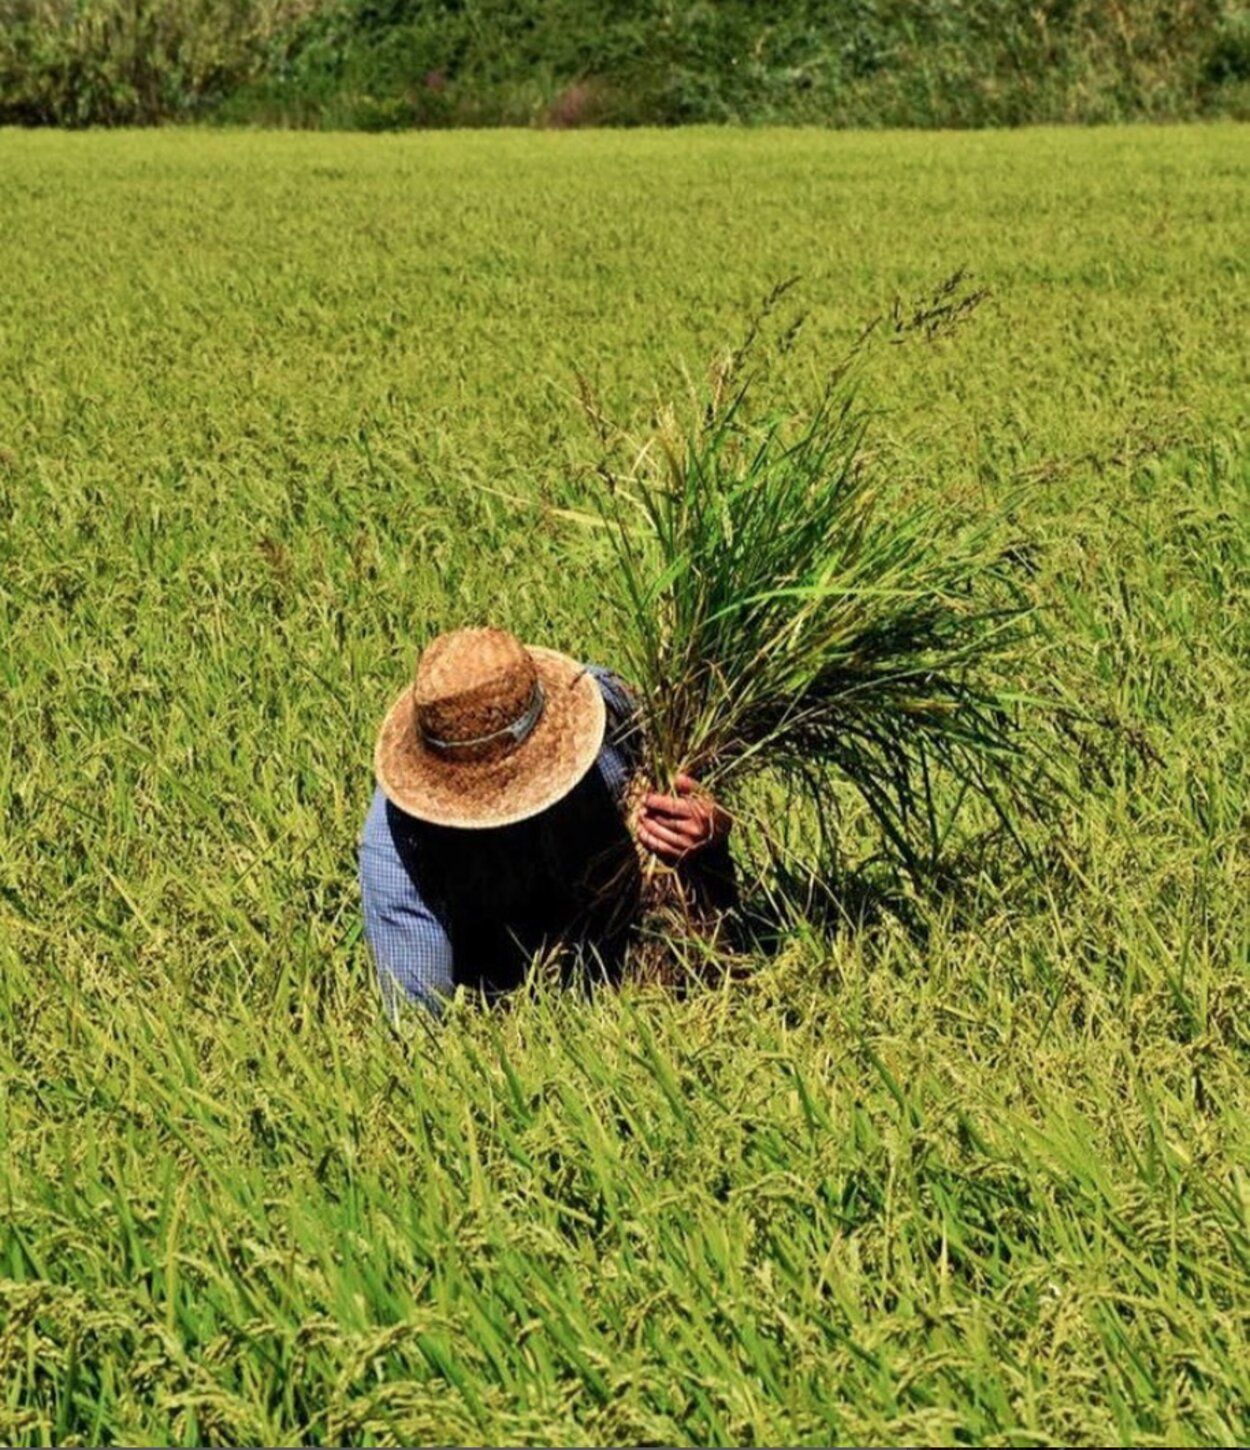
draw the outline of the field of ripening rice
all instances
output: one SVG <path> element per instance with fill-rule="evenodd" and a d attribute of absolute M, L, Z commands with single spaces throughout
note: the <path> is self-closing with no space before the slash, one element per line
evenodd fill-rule
<path fill-rule="evenodd" d="M 0 132 L 0 1437 L 4 1443 L 1245 1443 L 1250 1426 L 1250 153 L 1244 126 L 953 134 L 734 131 L 363 134 Z M 645 420 L 653 396 L 733 342 L 762 295 L 792 274 L 807 320 L 775 386 L 800 400 L 868 320 L 963 267 L 990 296 L 952 336 L 878 347 L 865 383 L 878 465 L 935 497 L 1012 510 L 1046 632 L 1036 678 L 1083 712 L 1075 785 L 1002 854 L 952 836 L 942 877 L 923 892 L 891 871 L 863 813 L 847 805 L 837 912 L 791 913 L 748 971 L 678 994 L 635 984 L 585 999 L 537 978 L 505 1011 L 461 1001 L 441 1025 L 395 1036 L 382 1019 L 361 925 L 355 858 L 377 722 L 430 633 L 484 619 L 587 659 L 613 662 L 602 537 L 568 519 L 586 504 L 596 443 L 577 404 L 580 376 L 614 417 Z"/>

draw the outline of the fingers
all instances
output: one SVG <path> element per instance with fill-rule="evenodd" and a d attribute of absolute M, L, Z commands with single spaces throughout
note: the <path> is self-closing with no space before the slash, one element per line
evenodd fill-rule
<path fill-rule="evenodd" d="M 697 798 L 666 796 L 653 793 L 644 798 L 644 808 L 649 814 L 675 821 L 680 821 L 708 817 L 713 813 L 713 803 L 709 797 L 701 796 Z"/>
<path fill-rule="evenodd" d="M 677 823 L 644 816 L 640 823 L 640 827 L 644 827 L 657 838 L 683 850 L 689 849 L 701 843 L 708 833 L 697 822 Z"/>
<path fill-rule="evenodd" d="M 698 848 L 705 838 L 695 833 L 681 830 L 645 817 L 639 821 L 638 835 L 643 844 L 666 860 L 678 861 Z"/>
<path fill-rule="evenodd" d="M 686 856 L 698 851 L 708 844 L 714 833 L 714 821 L 709 811 L 693 807 L 688 814 L 669 816 L 646 811 L 640 816 L 637 829 L 639 838 L 645 846 L 669 861 L 679 861 Z"/>
<path fill-rule="evenodd" d="M 684 849 L 677 849 L 661 840 L 656 834 L 640 824 L 638 831 L 638 838 L 642 845 L 666 862 L 674 865 L 681 860 L 687 853 Z"/>
<path fill-rule="evenodd" d="M 675 832 L 686 837 L 694 843 L 706 837 L 712 827 L 713 811 L 702 803 L 683 803 L 680 810 L 666 811 L 645 807 L 642 813 L 642 818 L 652 824 Z"/>
<path fill-rule="evenodd" d="M 688 798 L 700 789 L 697 781 L 689 774 L 679 773 L 674 778 L 673 784 L 676 795 L 667 795 L 652 791 L 647 796 L 645 802 L 648 808 L 672 815 L 684 815 L 695 803 Z"/>
<path fill-rule="evenodd" d="M 676 861 L 700 849 L 728 832 L 728 817 L 691 775 L 682 773 L 673 778 L 674 795 L 652 791 L 645 796 L 638 824 L 638 835 L 643 844 L 667 861 Z"/>

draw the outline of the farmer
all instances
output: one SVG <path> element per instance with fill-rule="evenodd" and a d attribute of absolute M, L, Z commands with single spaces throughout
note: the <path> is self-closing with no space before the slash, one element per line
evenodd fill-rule
<path fill-rule="evenodd" d="M 472 627 L 435 637 L 418 660 L 415 681 L 395 702 L 382 724 L 375 748 L 376 791 L 365 823 L 359 856 L 365 930 L 390 1015 L 411 1001 L 436 1011 L 459 983 L 495 996 L 517 985 L 535 955 L 560 944 L 581 949 L 574 954 L 609 977 L 615 975 L 638 902 L 638 859 L 621 804 L 640 755 L 630 699 L 619 678 L 550 650 L 525 646 L 503 630 Z M 687 776 L 678 776 L 673 795 L 646 793 L 637 824 L 638 840 L 663 861 L 687 871 L 699 852 L 700 874 L 731 892 L 726 813 Z"/>

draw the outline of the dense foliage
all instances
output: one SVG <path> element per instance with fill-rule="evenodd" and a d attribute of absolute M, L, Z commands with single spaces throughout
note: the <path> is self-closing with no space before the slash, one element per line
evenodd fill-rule
<path fill-rule="evenodd" d="M 969 126 L 1245 114 L 1250 103 L 1250 19 L 1241 0 L 1137 0 L 1121 6 L 1086 0 L 799 0 L 676 4 L 666 0 L 197 0 L 0 0 L 0 121 L 63 124 L 147 123 L 212 115 L 234 120 L 349 128 L 515 124 L 581 125 L 775 121 L 862 126 Z"/>
<path fill-rule="evenodd" d="M 0 1443 L 1244 1444 L 1250 1436 L 1250 710 L 1250 486 L 1245 135 L 1237 126 L 933 136 L 725 131 L 395 136 L 8 133 L 0 146 L 0 686 Z M 762 404 L 812 397 L 860 323 L 966 261 L 992 295 L 957 339 L 888 349 L 873 381 L 873 453 L 886 475 L 977 517 L 1011 507 L 1033 549 L 1030 587 L 1053 621 L 1045 678 L 1104 724 L 1080 765 L 1090 784 L 1025 830 L 1033 871 L 955 822 L 941 894 L 919 902 L 879 854 L 880 832 L 847 788 L 832 909 L 781 921 L 739 979 L 678 998 L 636 985 L 586 1002 L 538 983 L 506 1012 L 459 1006 L 439 1031 L 399 1043 L 384 1032 L 361 931 L 355 860 L 377 722 L 431 632 L 483 620 L 613 665 L 605 532 L 569 524 L 592 495 L 577 368 L 609 417 L 647 429 L 640 398 L 712 355 L 773 280 L 799 272 L 807 326 Z"/>

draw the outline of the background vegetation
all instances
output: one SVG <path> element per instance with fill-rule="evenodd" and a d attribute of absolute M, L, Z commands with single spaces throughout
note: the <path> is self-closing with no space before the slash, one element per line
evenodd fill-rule
<path fill-rule="evenodd" d="M 646 0 L 200 0 L 0 0 L 0 121 L 36 124 L 140 124 L 200 118 L 318 127 L 384 129 L 414 126 L 644 124 L 781 121 L 852 126 L 956 127 L 1245 115 L 1250 111 L 1250 12 L 1240 0 L 930 0 L 718 0 L 717 4 Z"/>
<path fill-rule="evenodd" d="M 1250 853 L 1250 480 L 1245 133 L 1215 126 L 928 137 L 740 132 L 382 137 L 7 134 L 1 148 L 0 327 L 0 1189 L 0 1440 L 33 1441 L 1243 1443 L 1250 1434 Z M 484 618 L 597 660 L 615 652 L 601 605 L 607 548 L 533 503 L 585 507 L 591 444 L 571 391 L 579 367 L 615 417 L 645 421 L 651 383 L 719 348 L 770 283 L 797 270 L 812 314 L 778 387 L 803 397 L 864 318 L 967 262 L 993 295 L 954 341 L 885 349 L 875 388 L 878 460 L 900 483 L 975 511 L 1011 498 L 1055 632 L 1047 673 L 1106 726 L 1078 797 L 1028 836 L 1039 869 L 951 840 L 949 889 L 923 902 L 877 862 L 851 802 L 838 915 L 788 921 L 746 979 L 679 999 L 638 987 L 583 1003 L 537 984 L 507 1012 L 457 1011 L 441 1031 L 400 1043 L 385 1033 L 361 932 L 354 863 L 377 721 L 429 631 Z"/>

